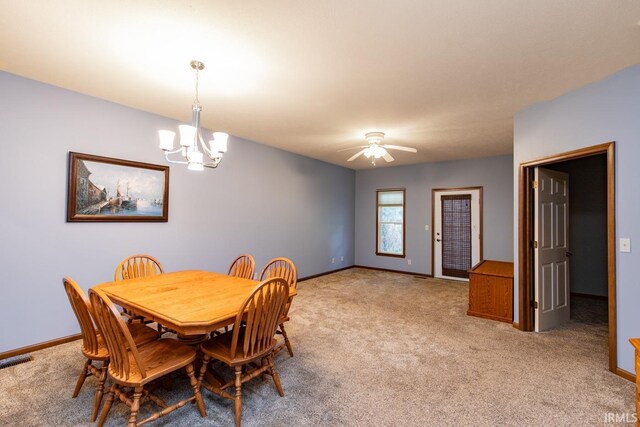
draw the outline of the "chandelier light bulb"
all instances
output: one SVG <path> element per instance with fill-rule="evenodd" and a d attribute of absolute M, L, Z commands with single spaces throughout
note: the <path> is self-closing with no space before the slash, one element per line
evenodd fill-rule
<path fill-rule="evenodd" d="M 225 153 L 227 152 L 228 134 L 223 132 L 213 132 L 213 140 L 211 144 L 211 150 L 214 152 Z"/>
<path fill-rule="evenodd" d="M 168 151 L 172 151 L 174 146 L 174 140 L 176 133 L 172 131 L 166 130 L 158 130 L 160 142 L 159 147 L 163 150 Z"/>
<path fill-rule="evenodd" d="M 189 125 L 179 125 L 180 141 L 180 145 L 184 147 L 193 147 L 195 144 L 195 140 L 197 129 L 196 127 Z"/>

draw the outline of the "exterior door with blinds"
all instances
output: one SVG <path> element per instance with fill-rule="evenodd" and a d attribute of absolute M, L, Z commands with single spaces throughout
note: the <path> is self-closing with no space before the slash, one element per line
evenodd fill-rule
<path fill-rule="evenodd" d="M 459 195 L 442 195 L 441 198 L 441 235 L 442 255 L 441 259 L 442 265 L 442 275 L 447 276 L 465 278 L 469 277 L 468 271 L 471 267 L 471 250 L 472 246 L 471 219 L 471 194 L 461 194 Z"/>
<path fill-rule="evenodd" d="M 432 263 L 434 277 L 458 280 L 468 280 L 468 270 L 480 261 L 482 257 L 482 187 L 472 187 L 460 189 L 441 189 L 433 190 L 433 214 L 432 218 L 433 228 L 433 250 Z"/>

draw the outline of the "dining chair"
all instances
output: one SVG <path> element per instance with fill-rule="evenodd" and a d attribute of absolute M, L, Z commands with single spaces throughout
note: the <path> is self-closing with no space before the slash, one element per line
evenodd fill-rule
<path fill-rule="evenodd" d="M 158 260 L 151 256 L 143 254 L 138 254 L 127 257 L 117 265 L 114 276 L 114 281 L 125 280 L 140 277 L 147 277 L 165 273 L 162 266 Z"/>
<path fill-rule="evenodd" d="M 92 375 L 98 378 L 91 418 L 92 423 L 96 419 L 104 391 L 104 386 L 107 376 L 107 370 L 109 363 L 109 353 L 102 334 L 97 331 L 94 313 L 89 300 L 86 295 L 73 279 L 66 277 L 62 281 L 71 305 L 80 326 L 82 339 L 82 353 L 87 359 L 77 381 L 72 397 L 77 397 L 87 377 Z M 140 323 L 127 325 L 134 342 L 139 345 L 153 341 L 158 338 L 158 332 Z M 100 368 L 93 365 L 93 362 L 103 362 Z"/>
<path fill-rule="evenodd" d="M 285 279 L 290 287 L 288 288 L 296 289 L 298 279 L 296 266 L 290 259 L 282 257 L 271 259 L 267 264 L 266 264 L 261 273 L 260 278 L 261 281 L 275 277 L 279 277 Z M 284 326 L 284 323 L 290 320 L 288 314 L 292 301 L 293 297 L 289 297 L 284 313 L 279 323 L 277 333 L 283 336 L 284 340 L 284 344 L 277 347 L 275 353 L 276 354 L 286 346 L 287 350 L 291 357 L 293 357 L 292 347 Z"/>
<path fill-rule="evenodd" d="M 228 270 L 228 275 L 230 276 L 249 279 L 253 279 L 254 274 L 255 270 L 255 261 L 253 257 L 249 254 L 242 254 L 235 259 L 231 264 Z"/>
<path fill-rule="evenodd" d="M 206 413 L 199 386 L 194 373 L 193 363 L 196 357 L 196 350 L 174 339 L 160 339 L 141 346 L 136 345 L 125 323 L 117 309 L 105 293 L 98 289 L 91 289 L 89 295 L 96 317 L 97 322 L 104 336 L 110 355 L 110 363 L 108 367 L 108 374 L 113 383 L 108 394 L 98 424 L 101 427 L 104 423 L 114 400 L 117 398 L 130 407 L 129 426 L 134 426 L 155 420 L 195 400 L 201 416 L 205 417 Z M 144 420 L 137 422 L 140 400 L 143 394 L 151 396 L 145 388 L 150 382 L 183 368 L 185 369 L 193 391 L 193 395 L 168 407 L 158 397 L 150 399 L 164 409 L 154 413 Z M 133 388 L 133 396 L 124 392 L 123 388 Z"/>
<path fill-rule="evenodd" d="M 203 385 L 214 394 L 234 401 L 236 427 L 240 426 L 242 410 L 242 384 L 260 375 L 265 374 L 271 375 L 280 396 L 284 396 L 279 377 L 273 362 L 272 354 L 277 342 L 275 335 L 278 322 L 284 311 L 288 298 L 289 286 L 283 278 L 273 278 L 260 283 L 245 300 L 240 307 L 235 319 L 233 329 L 225 333 L 216 336 L 201 344 L 200 349 L 204 356 L 198 380 L 198 385 Z M 234 379 L 217 386 L 202 382 L 209 363 L 212 358 L 220 361 L 234 369 Z M 226 391 L 230 386 L 235 386 L 235 395 Z M 256 367 L 256 361 L 261 363 Z"/>
<path fill-rule="evenodd" d="M 141 254 L 137 254 L 128 257 L 121 261 L 116 268 L 114 275 L 114 281 L 121 281 L 141 277 L 149 277 L 165 273 L 159 261 L 150 255 Z M 145 320 L 143 316 L 137 316 L 124 308 L 124 313 L 128 318 L 129 323 L 135 320 L 145 323 L 152 323 L 148 320 Z M 159 323 L 157 327 L 158 332 L 163 333 L 169 331 L 164 329 Z"/>

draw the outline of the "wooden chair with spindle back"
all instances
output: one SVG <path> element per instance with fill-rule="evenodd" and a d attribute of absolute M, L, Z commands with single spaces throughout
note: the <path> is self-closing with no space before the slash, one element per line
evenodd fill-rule
<path fill-rule="evenodd" d="M 142 254 L 138 254 L 127 257 L 117 265 L 114 275 L 114 281 L 121 281 L 141 277 L 149 277 L 165 273 L 159 261 L 150 255 Z M 143 316 L 137 316 L 125 309 L 124 314 L 128 316 L 128 322 L 130 323 L 135 320 L 145 323 L 149 323 L 152 321 L 146 321 Z M 157 328 L 158 332 L 163 333 L 163 327 L 158 323 Z"/>
<path fill-rule="evenodd" d="M 98 423 L 99 427 L 103 425 L 113 402 L 116 397 L 130 407 L 129 426 L 134 426 L 155 420 L 195 400 L 198 409 L 202 417 L 207 416 L 193 366 L 196 355 L 195 350 L 173 339 L 160 339 L 138 347 L 134 341 L 125 323 L 117 309 L 105 293 L 98 289 L 91 289 L 89 294 L 98 325 L 103 333 L 110 355 L 110 362 L 107 372 L 113 381 Z M 144 386 L 152 381 L 184 367 L 194 392 L 192 396 L 153 414 L 138 424 L 137 420 L 141 396 L 148 393 Z M 126 387 L 134 388 L 132 398 L 121 390 Z M 157 398 L 152 400 L 162 406 L 167 406 Z"/>
<path fill-rule="evenodd" d="M 286 280 L 290 288 L 296 289 L 298 279 L 296 266 L 290 259 L 282 257 L 271 259 L 266 265 L 261 272 L 260 279 L 262 281 L 270 278 L 279 277 Z M 275 352 L 276 354 L 286 346 L 287 350 L 291 357 L 293 357 L 292 347 L 284 326 L 284 323 L 290 320 L 288 315 L 292 300 L 293 297 L 289 297 L 286 307 L 278 327 L 277 334 L 281 334 L 284 339 L 284 344 L 277 347 Z"/>
<path fill-rule="evenodd" d="M 249 254 L 242 254 L 235 259 L 231 264 L 228 270 L 228 275 L 230 276 L 244 278 L 248 279 L 252 279 L 255 271 L 255 261 L 253 257 Z"/>
<path fill-rule="evenodd" d="M 87 359 L 78 379 L 72 397 L 77 397 L 87 377 L 93 375 L 97 378 L 99 382 L 96 389 L 91 418 L 92 423 L 96 419 L 104 391 L 104 386 L 107 376 L 107 370 L 110 358 L 108 350 L 102 335 L 96 329 L 93 311 L 89 299 L 76 282 L 69 277 L 65 277 L 62 282 L 81 329 L 82 342 L 82 353 Z M 139 345 L 150 342 L 158 338 L 158 333 L 154 330 L 139 323 L 128 325 L 133 340 Z M 100 368 L 93 365 L 93 362 L 103 362 Z"/>
<path fill-rule="evenodd" d="M 165 273 L 162 266 L 158 260 L 151 256 L 143 254 L 136 254 L 138 255 L 133 255 L 126 258 L 117 266 L 114 276 L 114 281 L 126 280 L 139 277 L 147 277 Z"/>
<path fill-rule="evenodd" d="M 271 375 L 280 396 L 284 395 L 277 371 L 273 363 L 272 353 L 277 343 L 275 335 L 279 320 L 283 314 L 288 300 L 289 286 L 283 278 L 273 278 L 259 284 L 242 304 L 235 319 L 234 325 L 232 330 L 216 336 L 201 344 L 200 348 L 204 356 L 198 383 L 219 396 L 234 400 L 236 426 L 239 427 L 242 413 L 242 384 L 260 375 L 265 374 Z M 234 379 L 222 385 L 218 388 L 202 381 L 207 370 L 207 366 L 211 358 L 218 360 L 235 369 Z M 235 385 L 235 396 L 225 390 L 229 387 Z M 254 366 L 259 361 L 260 365 Z"/>

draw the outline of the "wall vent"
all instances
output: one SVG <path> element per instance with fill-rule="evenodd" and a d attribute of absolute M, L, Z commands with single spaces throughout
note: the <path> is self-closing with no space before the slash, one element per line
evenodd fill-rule
<path fill-rule="evenodd" d="M 8 368 L 9 367 L 24 363 L 29 362 L 33 360 L 32 356 L 28 354 L 24 355 L 22 355 L 8 358 L 6 359 L 0 360 L 0 369 Z"/>

